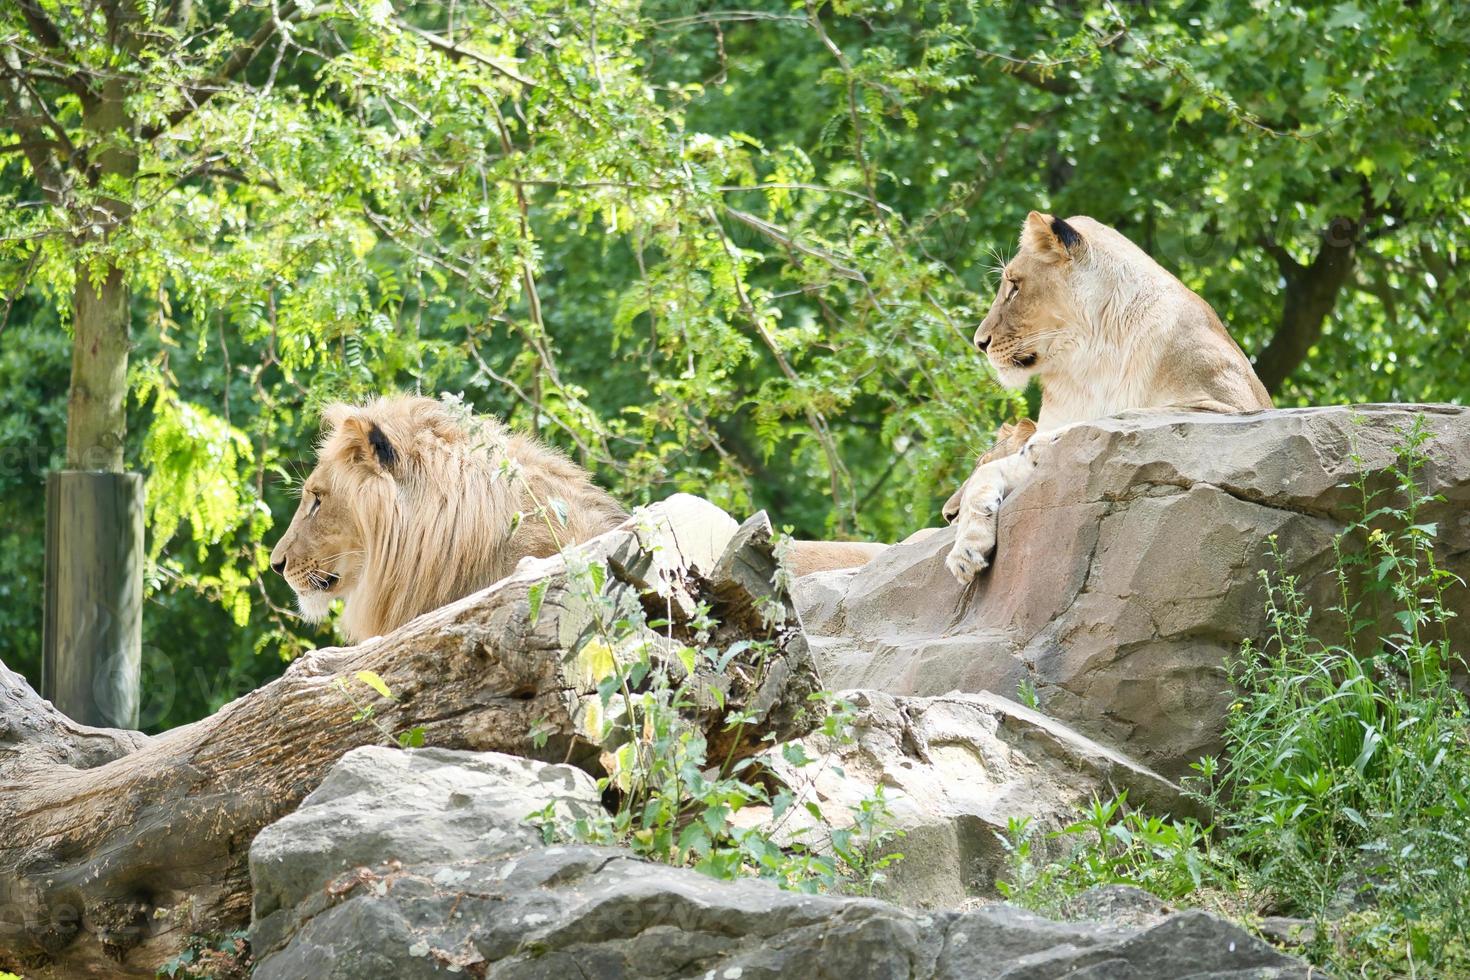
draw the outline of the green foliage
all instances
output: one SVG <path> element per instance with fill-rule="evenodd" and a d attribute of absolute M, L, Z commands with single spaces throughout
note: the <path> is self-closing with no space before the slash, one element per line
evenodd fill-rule
<path fill-rule="evenodd" d="M 270 526 L 270 514 L 251 491 L 248 479 L 253 452 L 247 435 L 201 406 L 180 401 L 165 387 L 142 386 L 138 396 L 154 395 L 153 422 L 143 440 L 141 459 L 149 474 L 146 492 L 151 578 L 170 576 L 182 579 L 220 603 L 230 614 L 235 627 L 249 626 L 253 577 L 264 569 L 266 554 L 256 543 Z M 166 548 L 186 521 L 197 561 L 207 565 L 212 546 L 245 558 L 220 565 L 216 574 L 188 573 L 179 558 L 159 562 Z"/>
<path fill-rule="evenodd" d="M 723 648 L 710 642 L 718 625 L 703 608 L 695 617 L 693 643 L 676 643 L 670 630 L 666 647 L 656 650 L 642 609 L 621 607 L 605 593 L 606 569 L 601 563 L 575 564 L 575 553 L 568 553 L 571 590 L 577 602 L 594 611 L 592 636 L 568 657 L 589 669 L 596 680 L 600 710 L 590 715 L 597 743 L 611 747 L 602 757 L 609 774 L 599 780 L 599 789 L 616 797 L 616 810 L 577 819 L 570 828 L 571 840 L 624 847 L 643 857 L 678 866 L 689 866 L 720 880 L 752 875 L 774 881 L 782 887 L 810 892 L 838 888 L 868 893 L 884 878 L 884 870 L 903 857 L 891 847 L 898 837 L 881 788 L 852 807 L 848 823 L 834 826 L 805 791 L 830 761 L 810 757 L 802 743 L 780 745 L 781 758 L 806 780 L 797 786 L 783 784 L 744 739 L 755 715 L 727 703 L 720 682 L 738 675 L 753 690 L 759 685 L 775 647 L 770 639 L 742 639 Z M 851 742 L 852 706 L 820 691 L 811 697 L 816 733 L 831 746 Z M 728 746 L 721 757 L 712 758 L 703 727 L 690 721 L 711 708 L 711 699 Z M 556 837 L 554 804 L 528 817 L 540 825 L 549 844 Z M 743 811 L 765 812 L 764 820 L 742 819 Z M 544 744 L 545 735 L 532 732 L 532 740 Z M 792 819 L 803 812 L 810 820 Z"/>
<path fill-rule="evenodd" d="M 1009 844 L 1013 860 L 1009 896 L 1050 909 L 1092 883 L 1135 883 L 1166 898 L 1219 905 L 1222 895 L 1246 896 L 1260 910 L 1315 919 L 1321 936 L 1309 954 L 1319 962 L 1355 976 L 1461 975 L 1470 970 L 1470 872 L 1463 842 L 1470 838 L 1470 726 L 1465 697 L 1451 681 L 1464 664 L 1447 640 L 1446 590 L 1464 585 L 1437 565 L 1432 551 L 1437 528 L 1419 517 L 1426 498 L 1419 484 L 1428 433 L 1421 418 L 1406 432 L 1387 482 L 1366 474 L 1356 481 L 1361 516 L 1337 540 L 1338 599 L 1333 609 L 1315 614 L 1278 551 L 1274 573 L 1263 575 L 1273 637 L 1263 650 L 1247 645 L 1229 667 L 1239 698 L 1230 711 L 1225 737 L 1228 761 L 1200 760 L 1199 796 L 1215 813 L 1213 829 L 1188 821 L 1165 821 L 1126 809 L 1125 799 L 1095 803 L 1086 818 L 1060 834 L 1081 836 L 1082 844 L 1057 863 L 1040 861 L 1028 825 L 1012 824 Z M 1343 642 L 1323 642 L 1316 632 L 1334 621 L 1340 623 Z"/>
<path fill-rule="evenodd" d="M 406 749 L 424 747 L 427 730 L 422 726 L 414 726 L 397 733 L 385 722 L 377 716 L 377 704 L 365 697 L 344 677 L 337 677 L 334 685 L 354 710 L 349 721 L 356 723 L 366 723 L 372 725 L 386 744 Z M 393 703 L 398 700 L 381 676 L 370 670 L 359 670 L 354 673 L 353 680 L 370 690 L 377 698 Z"/>
<path fill-rule="evenodd" d="M 59 463 L 66 425 L 67 343 L 54 320 L 37 311 L 33 319 L 11 323 L 0 338 L 0 661 L 35 680 L 39 677 L 44 569 L 45 472 Z"/>
<path fill-rule="evenodd" d="M 1281 566 L 1268 583 L 1268 608 L 1276 633 L 1267 651 L 1246 650 L 1232 672 L 1241 696 L 1226 733 L 1232 757 L 1209 794 L 1233 850 L 1250 866 L 1252 886 L 1267 890 L 1294 913 L 1328 917 L 1336 910 L 1372 908 L 1379 914 L 1370 935 L 1348 939 L 1347 957 L 1385 944 L 1410 951 L 1412 960 L 1438 973 L 1470 969 L 1469 869 L 1463 843 L 1470 831 L 1470 721 L 1464 696 L 1453 684 L 1452 672 L 1465 666 L 1447 642 L 1445 591 L 1463 584 L 1436 565 L 1432 547 L 1437 529 L 1418 517 L 1425 498 L 1415 477 L 1426 462 L 1422 418 L 1405 435 L 1392 487 L 1372 490 L 1366 477 L 1358 482 L 1364 516 L 1344 534 L 1362 542 L 1360 550 L 1341 549 L 1337 614 L 1348 624 L 1346 644 L 1324 644 L 1312 632 L 1312 615 L 1292 576 Z M 1381 633 L 1369 628 L 1383 621 L 1398 627 Z"/>
<path fill-rule="evenodd" d="M 328 637 L 290 614 L 288 590 L 264 569 L 270 537 L 287 521 L 323 401 L 399 389 L 462 392 L 471 404 L 560 443 L 631 504 L 691 489 L 736 512 L 764 507 L 805 536 L 900 537 L 930 522 L 997 422 L 1027 407 L 1023 396 L 1000 391 L 968 344 L 995 266 L 1030 207 L 1091 214 L 1127 232 L 1215 305 L 1252 355 L 1262 353 L 1334 221 L 1362 226 L 1353 272 L 1281 396 L 1285 403 L 1464 398 L 1470 379 L 1457 313 L 1469 285 L 1462 256 L 1470 193 L 1463 67 L 1470 52 L 1470 17 L 1461 3 L 1364 0 L 1330 5 L 1184 0 L 1148 4 L 768 3 L 693 11 L 681 0 L 603 3 L 288 5 L 274 27 L 264 7 L 202 1 L 129 6 L 117 32 L 76 4 L 42 3 L 63 44 L 42 54 L 19 5 L 0 7 L 0 43 L 36 73 L 22 113 L 9 104 L 0 124 L 0 285 L 9 319 L 0 356 L 6 444 L 27 446 L 26 463 L 2 478 L 0 658 L 37 676 L 42 473 L 61 459 L 73 284 L 115 263 L 130 285 L 134 348 L 127 462 L 149 471 L 151 588 L 144 629 L 150 668 L 171 693 L 144 708 L 154 729 L 199 717 Z M 88 130 L 68 67 L 123 88 L 129 124 L 104 135 Z M 78 149 L 48 157 L 67 170 L 62 194 L 34 149 L 61 139 Z M 112 150 L 135 159 L 136 177 L 87 169 Z"/>
<path fill-rule="evenodd" d="M 1093 886 L 1121 884 L 1142 888 L 1166 899 L 1175 900 L 1227 882 L 1233 869 L 1229 857 L 1211 846 L 1212 830 L 1191 819 L 1171 820 L 1128 808 L 1126 791 L 1106 801 L 1095 798 L 1081 819 L 1047 836 L 1068 846 L 1067 853 L 1058 860 L 1045 861 L 1029 817 L 1010 818 L 1003 844 L 1008 851 L 1012 878 L 997 883 L 1003 895 L 1011 901 L 1055 914 L 1065 910 L 1065 900 Z"/>

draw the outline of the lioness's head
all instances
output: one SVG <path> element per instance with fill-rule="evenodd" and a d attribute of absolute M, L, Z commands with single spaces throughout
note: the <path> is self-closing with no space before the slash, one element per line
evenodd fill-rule
<path fill-rule="evenodd" d="M 973 337 L 977 349 L 986 354 L 1004 385 L 1016 388 L 1024 387 L 1031 376 L 1042 371 L 1049 355 L 1066 341 L 1067 332 L 1081 320 L 1074 280 L 1077 266 L 1086 259 L 1088 243 L 1076 225 L 1092 225 L 1091 219 L 1075 218 L 1071 222 L 1032 211 L 1024 222 L 1018 254 L 1006 264 L 994 303 Z"/>
<path fill-rule="evenodd" d="M 324 412 L 325 436 L 319 451 L 319 463 L 302 485 L 301 499 L 288 529 L 271 551 L 270 566 L 284 577 L 295 592 L 302 615 L 313 623 L 324 618 L 333 599 L 350 595 L 361 576 L 371 528 L 364 524 L 382 509 L 366 506 L 366 501 L 394 494 L 390 471 L 398 463 L 398 451 L 386 430 L 389 420 L 374 418 L 371 412 L 385 403 L 374 406 L 332 405 Z"/>

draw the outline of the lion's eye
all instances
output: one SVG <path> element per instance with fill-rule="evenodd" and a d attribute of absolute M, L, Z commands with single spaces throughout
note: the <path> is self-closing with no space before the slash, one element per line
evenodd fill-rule
<path fill-rule="evenodd" d="M 1007 300 L 1013 299 L 1018 293 L 1020 284 L 1018 280 L 1011 279 L 1013 280 L 1007 280 L 1010 286 L 1010 290 L 1007 296 Z"/>
<path fill-rule="evenodd" d="M 322 503 L 322 497 L 320 494 L 312 493 L 312 503 L 309 511 L 309 515 L 315 515 L 320 508 Z"/>

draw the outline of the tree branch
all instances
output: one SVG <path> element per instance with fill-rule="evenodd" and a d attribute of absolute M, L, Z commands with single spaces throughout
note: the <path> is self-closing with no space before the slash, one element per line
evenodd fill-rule
<path fill-rule="evenodd" d="M 751 300 L 742 280 L 740 260 L 723 229 L 713 207 L 706 207 L 706 214 L 711 226 L 718 232 L 720 243 L 729 263 L 733 287 L 739 307 L 752 328 L 771 353 L 781 371 L 794 388 L 800 388 L 799 378 Z M 842 483 L 852 484 L 850 474 L 841 459 L 825 415 L 809 402 L 801 408 L 813 432 L 827 459 L 832 499 L 837 512 L 839 532 L 846 533 L 849 510 L 843 507 Z M 855 518 L 856 511 L 854 507 L 851 512 Z"/>
<path fill-rule="evenodd" d="M 76 147 L 72 142 L 65 128 L 51 111 L 45 100 L 35 88 L 32 75 L 29 71 L 22 69 L 18 71 L 4 62 L 0 62 L 8 69 L 7 74 L 11 76 L 14 85 L 24 88 L 33 102 L 35 111 L 31 117 L 40 120 L 55 136 L 55 141 L 74 164 L 80 162 Z M 17 121 L 16 129 L 22 129 L 21 124 Z"/>
<path fill-rule="evenodd" d="M 143 140 L 150 141 L 182 122 L 205 104 L 231 80 L 248 66 L 271 39 L 289 24 L 310 19 L 323 11 L 325 7 L 315 6 L 306 10 L 296 7 L 283 17 L 272 14 L 245 43 L 235 48 L 215 75 L 188 88 L 185 94 L 188 104 L 167 114 L 164 124 L 145 127 L 140 135 Z"/>
<path fill-rule="evenodd" d="M 1311 347 L 1320 338 L 1323 327 L 1335 304 L 1339 293 L 1354 271 L 1361 219 L 1338 217 L 1331 221 L 1321 235 L 1320 247 L 1309 265 L 1298 263 L 1278 242 L 1263 243 L 1262 247 L 1277 260 L 1287 283 L 1280 322 L 1275 332 L 1256 360 L 1256 371 L 1268 391 L 1274 394 L 1306 357 Z"/>
<path fill-rule="evenodd" d="M 57 51 L 67 51 L 58 28 L 46 15 L 36 0 L 16 0 L 16 4 L 22 14 L 33 37 L 43 45 Z"/>
<path fill-rule="evenodd" d="M 1268 235 L 1263 235 L 1258 239 L 1258 243 L 1262 249 L 1276 261 L 1279 270 L 1289 283 L 1305 269 L 1287 249 Z"/>
<path fill-rule="evenodd" d="M 780 228 L 756 216 L 732 207 L 725 206 L 724 210 L 731 218 L 788 248 L 822 261 L 841 277 L 861 283 L 868 282 L 862 272 L 843 263 L 839 257 L 821 249 L 798 241 Z"/>
<path fill-rule="evenodd" d="M 44 46 L 34 47 L 19 42 L 25 38 L 16 35 L 0 41 L 5 48 L 19 56 L 19 66 L 9 63 L 12 70 L 23 70 L 34 82 L 58 85 L 79 96 L 85 96 L 89 90 L 88 80 L 106 73 L 95 68 L 84 72 L 71 62 L 64 60 L 65 54 L 48 53 Z"/>
<path fill-rule="evenodd" d="M 609 636 L 610 623 L 625 621 L 615 634 L 659 663 L 676 664 L 671 636 L 691 634 L 708 609 L 735 658 L 724 675 L 696 666 L 689 724 L 709 740 L 711 758 L 751 754 L 767 732 L 784 741 L 809 729 L 808 701 L 819 682 L 790 597 L 770 583 L 776 569 L 770 523 L 763 513 L 740 526 L 706 501 L 675 497 L 577 548 L 575 557 L 540 558 L 478 594 L 420 617 L 397 631 L 354 647 L 320 650 L 297 660 L 284 675 L 205 719 L 151 738 L 132 732 L 84 728 L 69 721 L 0 663 L 0 935 L 0 971 L 22 968 L 28 977 L 152 977 L 188 936 L 238 929 L 250 916 L 249 844 L 261 828 L 293 809 L 346 750 L 414 731 L 433 746 L 567 758 L 590 767 L 622 741 L 588 720 L 599 697 L 587 640 Z M 631 614 L 647 603 L 669 620 L 666 634 L 657 634 Z M 717 705 L 750 717 L 739 733 L 724 727 Z M 392 694 L 379 699 L 364 685 L 361 671 L 372 671 Z M 577 570 L 595 564 L 608 572 L 602 580 Z M 547 737 L 539 747 L 530 739 L 533 729 Z"/>
<path fill-rule="evenodd" d="M 394 23 L 402 30 L 419 38 L 431 47 L 448 56 L 455 61 L 466 59 L 490 68 L 494 71 L 528 88 L 538 88 L 537 83 L 500 63 L 483 55 L 463 48 L 437 35 L 419 28 L 398 17 Z"/>
<path fill-rule="evenodd" d="M 6 153 L 15 150 L 24 153 L 45 198 L 54 205 L 61 205 L 66 197 L 67 183 L 64 172 L 52 150 L 72 152 L 69 140 L 57 145 L 43 135 L 42 117 L 33 115 L 23 103 L 27 96 L 20 88 L 12 74 L 13 68 L 6 59 L 0 58 L 0 68 L 10 69 L 0 79 L 0 91 L 9 110 L 9 125 L 20 135 L 20 140 L 6 148 Z"/>
<path fill-rule="evenodd" d="M 8 144 L 0 145 L 0 156 L 18 152 L 26 153 L 38 149 L 56 149 L 62 147 L 55 140 L 39 140 L 21 141 Z"/>

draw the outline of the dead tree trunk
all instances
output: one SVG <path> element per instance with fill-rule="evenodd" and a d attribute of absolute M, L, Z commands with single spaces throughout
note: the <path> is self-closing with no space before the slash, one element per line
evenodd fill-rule
<path fill-rule="evenodd" d="M 722 688 L 729 703 L 757 712 L 756 730 L 787 738 L 801 730 L 806 698 L 817 686 L 811 660 L 789 599 L 768 583 L 773 570 L 769 525 L 761 513 L 740 528 L 713 505 L 678 496 L 562 557 L 529 561 L 497 585 L 356 647 L 322 650 L 295 663 L 280 679 L 227 705 L 208 719 L 150 738 L 134 732 L 82 728 L 40 699 L 18 676 L 0 667 L 0 969 L 16 969 L 27 977 L 148 976 L 190 936 L 239 928 L 249 919 L 248 846 L 259 829 L 292 810 L 345 751 L 421 725 L 427 745 L 590 761 L 605 750 L 587 719 L 597 680 L 585 650 L 607 650 L 605 624 L 639 606 L 671 624 L 630 639 L 660 647 L 688 627 L 700 603 L 708 603 L 727 640 L 758 636 L 772 639 L 775 654 L 707 681 Z M 371 670 L 391 689 L 393 700 L 382 698 L 356 675 Z M 534 728 L 549 736 L 538 750 L 529 735 Z M 717 741 L 715 712 L 702 720 Z M 374 716 L 363 719 L 357 708 L 369 702 Z"/>
<path fill-rule="evenodd" d="M 140 678 L 143 577 L 143 483 L 141 475 L 124 472 L 131 311 L 128 278 L 111 257 L 101 262 L 118 230 L 132 213 L 129 202 L 106 194 L 97 199 L 73 241 L 77 257 L 72 308 L 72 366 L 67 415 L 66 468 L 48 477 L 46 603 L 43 690 L 62 710 L 79 720 L 96 725 L 136 725 Z M 95 187 L 131 183 L 137 172 L 136 124 L 128 112 L 129 90 L 121 75 L 80 92 L 82 127 L 96 149 L 86 181 Z M 111 23 L 122 50 L 137 50 L 137 10 L 119 3 Z"/>
<path fill-rule="evenodd" d="M 138 725 L 141 661 L 141 618 L 143 598 L 144 482 L 140 473 L 52 471 L 47 477 L 45 606 L 43 623 L 42 694 L 71 718 L 89 725 L 124 727 Z"/>

